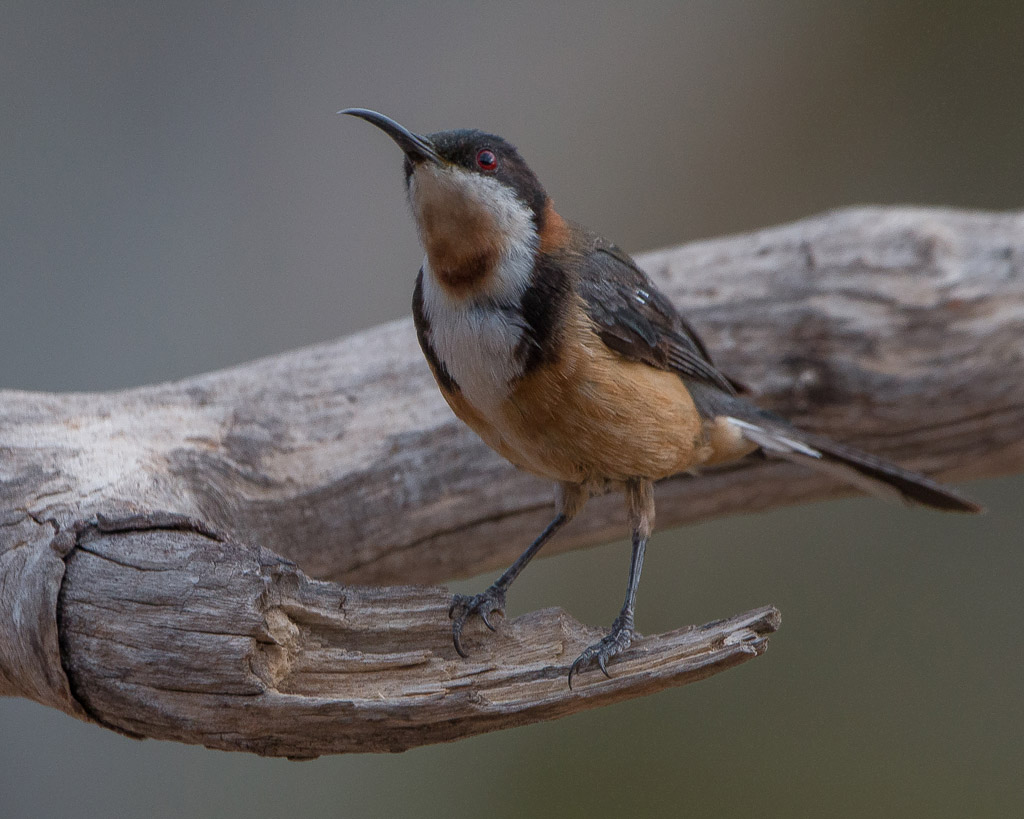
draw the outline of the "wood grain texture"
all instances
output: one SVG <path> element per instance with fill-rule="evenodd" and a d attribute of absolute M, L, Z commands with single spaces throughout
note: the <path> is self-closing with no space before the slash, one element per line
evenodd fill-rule
<path fill-rule="evenodd" d="M 720 622 L 639 640 L 616 665 L 612 681 L 597 672 L 580 675 L 571 692 L 566 683 L 569 664 L 601 632 L 581 626 L 558 609 L 538 611 L 502 625 L 497 634 L 471 629 L 468 661 L 456 656 L 446 613 L 451 596 L 442 588 L 345 586 L 310 580 L 291 563 L 265 550 L 246 547 L 182 528 L 162 529 L 137 520 L 127 525 L 113 524 L 83 532 L 69 562 L 60 602 L 61 644 L 74 691 L 90 715 L 111 728 L 136 736 L 154 736 L 226 749 L 296 757 L 351 751 L 394 751 L 558 716 L 704 678 L 762 653 L 780 618 L 770 606 Z"/>
<path fill-rule="evenodd" d="M 703 676 L 758 652 L 777 620 L 763 610 L 732 621 L 698 648 L 687 631 L 642 641 L 610 682 L 587 679 L 578 695 L 565 689 L 561 667 L 594 633 L 557 611 L 538 612 L 506 625 L 499 638 L 475 642 L 469 666 L 451 650 L 444 591 L 410 587 L 367 589 L 324 583 L 432 583 L 508 564 L 552 513 L 550 485 L 510 468 L 453 418 L 434 385 L 406 320 L 348 338 L 176 383 L 105 394 L 0 393 L 0 694 L 25 696 L 126 732 L 275 754 L 306 756 L 330 751 L 396 749 L 545 718 Z M 644 255 L 638 260 L 701 332 L 723 370 L 749 386 L 757 401 L 808 428 L 948 480 L 1019 472 L 1024 452 L 1024 215 L 872 207 L 826 214 L 800 223 Z M 659 526 L 826 497 L 847 491 L 785 464 L 753 460 L 697 478 L 679 477 L 658 485 Z M 625 532 L 621 498 L 598 498 L 550 547 L 551 552 L 594 544 Z M 719 651 L 731 638 L 740 648 L 724 661 Z"/>

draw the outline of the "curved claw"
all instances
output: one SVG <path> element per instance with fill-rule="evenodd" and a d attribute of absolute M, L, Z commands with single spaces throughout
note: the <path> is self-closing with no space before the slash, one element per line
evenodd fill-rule
<path fill-rule="evenodd" d="M 463 649 L 461 644 L 462 620 L 458 620 L 453 626 L 453 640 L 454 646 L 458 654 L 463 658 L 468 658 L 468 653 Z"/>
<path fill-rule="evenodd" d="M 468 658 L 468 654 L 461 645 L 461 638 L 465 622 L 474 614 L 479 615 L 486 627 L 493 632 L 497 630 L 489 617 L 496 612 L 504 614 L 505 599 L 503 590 L 492 586 L 482 593 L 471 597 L 459 594 L 454 595 L 449 610 L 449 619 L 454 620 L 452 627 L 453 643 L 458 654 L 464 658 Z"/>
<path fill-rule="evenodd" d="M 568 685 L 571 691 L 573 688 L 572 682 L 575 674 L 577 674 L 581 666 L 585 664 L 590 658 L 586 656 L 587 652 L 583 652 L 573 663 L 570 669 L 568 677 Z"/>
<path fill-rule="evenodd" d="M 571 690 L 573 677 L 596 658 L 598 666 L 606 678 L 611 679 L 611 675 L 607 667 L 607 661 L 627 648 L 631 643 L 633 635 L 631 621 L 621 621 L 617 619 L 613 626 L 611 633 L 598 642 L 586 648 L 573 663 L 570 669 L 568 683 Z"/>
<path fill-rule="evenodd" d="M 601 643 L 589 647 L 581 653 L 573 663 L 570 669 L 568 677 L 568 685 L 571 691 L 573 688 L 573 677 L 586 667 L 596 656 L 598 659 L 598 664 L 605 675 L 610 679 L 610 675 L 607 670 L 605 654 L 601 649 Z"/>
<path fill-rule="evenodd" d="M 492 624 L 488 618 L 488 612 L 485 610 L 481 610 L 479 614 L 485 626 L 492 632 L 496 632 L 496 628 Z M 494 611 L 498 611 L 496 608 Z"/>

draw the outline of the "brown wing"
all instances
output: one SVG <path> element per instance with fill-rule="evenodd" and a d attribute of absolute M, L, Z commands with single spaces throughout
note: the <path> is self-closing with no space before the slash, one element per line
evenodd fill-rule
<path fill-rule="evenodd" d="M 629 359 L 643 362 L 657 368 L 674 372 L 685 379 L 711 385 L 729 394 L 736 394 L 738 385 L 715 367 L 702 341 L 671 303 L 625 253 L 615 246 L 602 240 L 596 240 L 594 246 L 585 256 L 581 267 L 580 292 L 600 337 L 607 346 Z"/>

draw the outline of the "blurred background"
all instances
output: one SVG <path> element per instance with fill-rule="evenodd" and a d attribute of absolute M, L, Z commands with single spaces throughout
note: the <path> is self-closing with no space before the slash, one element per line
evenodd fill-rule
<path fill-rule="evenodd" d="M 1020 208 L 1024 181 L 1024 5 L 1009 2 L 680 2 L 483 4 L 44 2 L 1 1 L 0 6 L 0 388 L 101 391 L 184 376 L 341 335 L 407 314 L 420 252 L 404 201 L 399 152 L 379 131 L 334 113 L 345 106 L 371 106 L 422 132 L 473 125 L 510 137 L 536 169 L 562 210 L 636 252 L 697 238 L 762 227 L 839 206 L 867 203 L 937 204 L 990 209 Z M 783 611 L 783 626 L 766 656 L 707 682 L 562 720 L 393 756 L 347 756 L 297 763 L 124 738 L 23 700 L 0 700 L 0 813 L 6 817 L 522 815 L 1005 816 L 1024 814 L 1024 642 L 1019 617 L 1024 569 L 1022 480 L 1014 477 L 967 487 L 991 512 L 970 521 L 855 499 L 660 532 L 649 550 L 637 621 L 644 633 L 712 619 L 771 602 Z M 582 620 L 606 625 L 619 609 L 629 548 L 619 543 L 540 561 L 517 582 L 509 614 L 561 604 Z M 457 584 L 476 591 L 491 577 Z"/>

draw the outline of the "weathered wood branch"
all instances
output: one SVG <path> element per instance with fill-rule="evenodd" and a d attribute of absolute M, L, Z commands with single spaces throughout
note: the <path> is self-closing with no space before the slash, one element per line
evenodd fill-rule
<path fill-rule="evenodd" d="M 432 383 L 406 320 L 334 342 L 177 383 L 108 394 L 49 395 L 0 391 L 0 694 L 25 696 L 125 732 L 279 755 L 306 756 L 333 751 L 398 749 L 546 718 L 703 677 L 762 652 L 778 614 L 765 608 L 707 627 L 642 639 L 615 667 L 615 680 L 586 675 L 575 693 L 565 687 L 566 666 L 594 633 L 557 610 L 538 612 L 504 625 L 497 636 L 470 635 L 471 661 L 459 660 L 451 647 L 443 590 L 411 587 L 361 588 L 308 579 L 302 572 L 342 582 L 434 582 L 506 564 L 550 515 L 550 487 L 502 463 L 451 416 Z M 783 227 L 646 255 L 640 261 L 688 314 L 726 370 L 750 386 L 758 401 L 805 426 L 949 480 L 1010 473 L 1024 466 L 1024 215 L 913 209 L 860 209 L 821 216 Z M 787 465 L 754 460 L 704 476 L 666 481 L 658 489 L 661 526 L 840 494 L 845 490 Z M 612 497 L 596 499 L 551 550 L 576 548 L 623 534 L 621 502 Z"/>
<path fill-rule="evenodd" d="M 581 627 L 556 608 L 517 618 L 492 639 L 474 639 L 470 661 L 454 654 L 446 612 L 450 597 L 443 589 L 422 587 L 356 587 L 309 580 L 290 563 L 265 550 L 250 549 L 183 529 L 137 529 L 133 526 L 109 526 L 84 533 L 68 562 L 68 575 L 61 597 L 61 639 L 71 679 L 91 681 L 79 694 L 90 712 L 120 731 L 269 754 L 307 757 L 330 752 L 396 750 L 554 717 L 709 676 L 762 653 L 779 617 L 771 607 L 700 628 L 686 629 L 646 639 L 617 666 L 614 680 L 588 674 L 570 691 L 565 683 L 569 665 L 599 632 Z"/>

